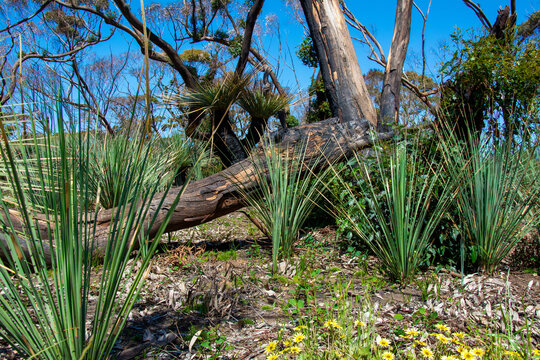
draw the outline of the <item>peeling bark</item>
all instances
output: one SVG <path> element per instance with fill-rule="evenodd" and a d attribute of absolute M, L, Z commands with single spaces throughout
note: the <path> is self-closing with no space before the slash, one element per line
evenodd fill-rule
<path fill-rule="evenodd" d="M 403 67 L 407 52 L 410 37 L 411 21 L 413 0 L 404 0 L 402 1 L 397 1 L 394 32 L 390 50 L 386 66 L 380 104 L 380 113 L 381 125 L 394 124 L 398 123 L 400 100 L 401 81 L 403 73 Z"/>
<path fill-rule="evenodd" d="M 367 119 L 373 126 L 377 125 L 377 116 L 370 97 L 366 87 L 344 16 L 337 0 L 300 0 L 317 54 L 323 78 L 334 116 L 344 121 L 349 121 L 362 118 Z"/>

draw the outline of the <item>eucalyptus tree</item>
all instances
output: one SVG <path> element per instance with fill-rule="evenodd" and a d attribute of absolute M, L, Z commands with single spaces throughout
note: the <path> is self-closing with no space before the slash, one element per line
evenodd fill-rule
<path fill-rule="evenodd" d="M 94 89 L 90 86 L 91 78 L 83 74 L 83 50 L 88 47 L 122 35 L 134 44 L 153 61 L 152 67 L 164 65 L 169 71 L 162 75 L 153 77 L 154 82 L 175 84 L 176 88 L 168 87 L 169 91 L 182 92 L 186 89 L 192 91 L 232 70 L 240 77 L 249 65 L 253 72 L 263 72 L 264 78 L 284 97 L 286 93 L 265 57 L 253 44 L 256 23 L 265 0 L 258 0 L 250 2 L 213 0 L 195 1 L 179 1 L 164 5 L 153 3 L 142 8 L 122 0 L 106 1 L 49 0 L 45 1 L 14 1 L 14 6 L 5 5 L 0 9 L 6 19 L 0 32 L 4 36 L 3 45 L 9 49 L 9 56 L 5 57 L 3 72 L 12 71 L 2 77 L 10 80 L 3 86 L 2 103 L 6 103 L 13 95 L 23 76 L 16 71 L 21 63 L 34 58 L 61 62 L 68 69 L 69 75 L 64 76 L 70 85 L 77 88 L 87 107 L 96 112 L 109 132 L 113 131 L 104 111 L 110 107 L 109 103 L 99 105 L 98 94 L 104 92 L 105 87 Z M 230 157 L 221 159 L 226 162 L 242 160 L 247 155 L 240 153 L 230 154 L 231 150 L 242 148 L 234 124 L 226 122 L 222 124 L 213 124 L 211 134 L 218 155 Z M 197 129 L 204 116 L 198 109 L 182 109 L 180 119 L 188 135 L 195 137 L 202 134 Z M 252 123 L 248 132 L 253 133 L 264 131 L 264 127 L 257 121 Z M 21 47 L 26 55 L 17 57 L 16 39 L 21 39 Z M 280 116 L 282 126 L 286 126 L 284 113 Z M 202 57 L 195 59 L 191 55 L 197 51 Z M 118 98 L 119 94 L 113 93 L 109 98 Z M 46 29 L 37 33 L 36 28 Z M 144 89 L 143 95 L 151 91 Z"/>

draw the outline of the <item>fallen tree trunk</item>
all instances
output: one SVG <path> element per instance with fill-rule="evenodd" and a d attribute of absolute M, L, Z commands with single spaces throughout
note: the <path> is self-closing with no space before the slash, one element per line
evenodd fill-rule
<path fill-rule="evenodd" d="M 249 190 L 257 186 L 254 175 L 253 158 L 248 158 L 220 172 L 203 179 L 188 184 L 185 188 L 166 228 L 166 233 L 195 226 L 225 215 L 235 211 L 245 206 L 240 195 L 237 190 L 239 185 Z M 371 146 L 374 140 L 371 132 L 372 126 L 365 120 L 355 120 L 343 123 L 334 118 L 319 122 L 282 130 L 272 134 L 281 150 L 291 150 L 297 144 L 306 142 L 307 150 L 305 161 L 309 163 L 320 157 L 323 149 L 325 159 L 332 162 L 349 154 L 353 151 Z M 164 194 L 157 194 L 151 202 L 148 220 L 155 215 L 157 219 L 149 232 L 151 238 L 156 234 L 182 188 L 175 187 L 169 190 L 160 208 L 159 206 Z M 98 256 L 103 253 L 106 246 L 112 218 L 115 213 L 115 209 L 101 211 L 95 216 L 88 216 L 96 221 L 95 244 L 95 252 Z M 47 240 L 48 236 L 45 218 L 38 222 L 42 239 Z M 8 214 L 16 228 L 22 229 L 22 222 L 14 211 Z M 23 239 L 19 239 L 20 248 L 24 255 L 29 256 L 28 246 Z M 377 133 L 377 138 L 381 140 L 388 140 L 394 133 Z M 0 233 L 0 241 L 5 245 L 13 239 Z M 50 251 L 48 244 L 44 244 L 47 261 L 50 265 Z M 263 155 L 257 152 L 254 157 Z"/>

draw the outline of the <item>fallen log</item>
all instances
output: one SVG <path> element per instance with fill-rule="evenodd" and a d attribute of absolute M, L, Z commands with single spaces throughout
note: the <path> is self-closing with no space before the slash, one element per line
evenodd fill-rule
<path fill-rule="evenodd" d="M 259 151 L 252 157 L 237 163 L 220 172 L 200 180 L 189 183 L 185 188 L 166 228 L 166 233 L 195 226 L 207 222 L 238 210 L 245 206 L 237 189 L 241 186 L 249 190 L 257 185 L 255 180 L 253 160 L 262 155 Z M 335 117 L 324 121 L 281 130 L 271 135 L 279 148 L 284 150 L 293 149 L 296 144 L 305 142 L 307 149 L 305 159 L 306 163 L 310 163 L 321 157 L 321 149 L 324 157 L 328 162 L 333 162 L 355 151 L 371 146 L 375 141 L 370 123 L 361 119 L 341 123 Z M 147 220 L 156 215 L 156 220 L 149 230 L 150 239 L 155 235 L 175 201 L 178 194 L 182 191 L 182 187 L 172 187 L 159 207 L 164 194 L 156 194 L 151 202 Z M 95 243 L 95 255 L 99 256 L 106 247 L 110 225 L 116 209 L 100 210 L 96 216 L 87 216 L 92 222 L 96 220 Z M 48 238 L 46 219 L 38 221 L 43 241 Z M 16 228 L 22 229 L 22 222 L 14 211 L 6 215 L 11 218 Z M 28 258 L 29 254 L 28 246 L 24 240 L 19 238 L 20 249 Z M 383 141 L 392 138 L 393 132 L 375 134 L 376 138 Z M 5 247 L 8 241 L 13 241 L 12 237 L 0 233 L 0 241 Z M 48 265 L 50 263 L 50 251 L 47 240 L 43 242 Z M 319 164 L 319 169 L 325 166 Z"/>

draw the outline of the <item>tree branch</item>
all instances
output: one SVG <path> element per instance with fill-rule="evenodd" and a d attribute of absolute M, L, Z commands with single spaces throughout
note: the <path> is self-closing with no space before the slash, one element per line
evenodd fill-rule
<path fill-rule="evenodd" d="M 264 4 L 264 0 L 255 0 L 254 4 L 251 7 L 247 16 L 246 21 L 246 26 L 245 28 L 241 51 L 237 66 L 234 73 L 238 76 L 244 73 L 246 64 L 247 64 L 250 51 L 253 33 L 254 28 L 258 17 Z"/>
<path fill-rule="evenodd" d="M 30 20 L 42 12 L 53 0 L 45 0 L 38 10 L 31 15 L 27 17 L 22 19 L 15 23 L 11 25 L 9 25 L 5 28 L 4 29 L 0 29 L 0 33 L 7 31 L 24 23 Z"/>
<path fill-rule="evenodd" d="M 478 18 L 481 22 L 484 27 L 488 30 L 492 30 L 492 26 L 489 20 L 479 5 L 478 5 L 471 0 L 463 0 L 466 6 L 467 6 L 473 10 Z"/>

